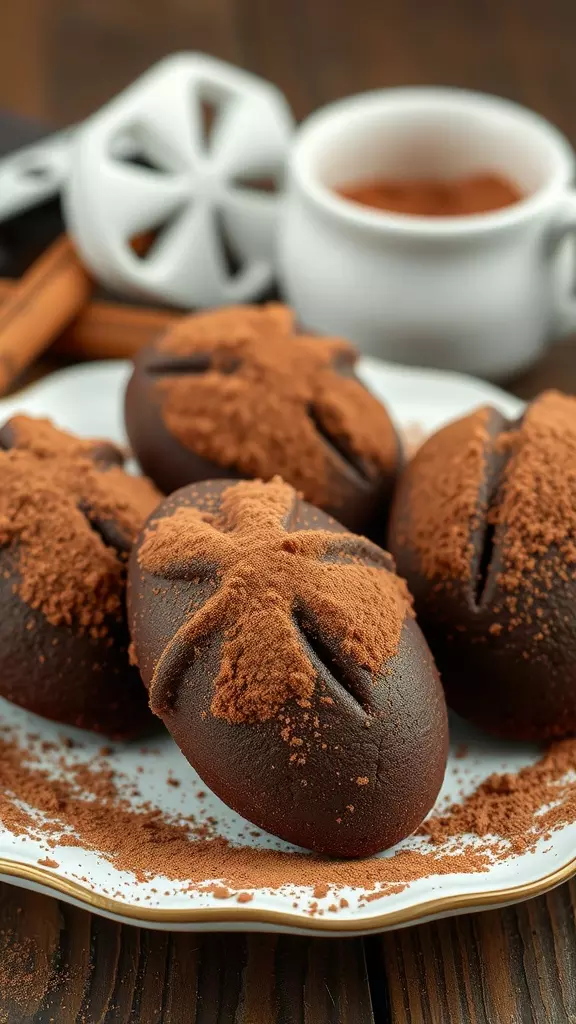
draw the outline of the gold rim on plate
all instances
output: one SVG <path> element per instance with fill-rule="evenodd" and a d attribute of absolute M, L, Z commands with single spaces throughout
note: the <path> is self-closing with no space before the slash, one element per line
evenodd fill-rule
<path fill-rule="evenodd" d="M 494 908 L 541 895 L 572 877 L 576 872 L 576 856 L 569 862 L 548 875 L 531 882 L 507 888 L 441 897 L 398 910 L 380 914 L 375 917 L 343 920 L 304 916 L 284 911 L 251 909 L 234 905 L 223 908 L 179 909 L 167 910 L 139 907 L 90 892 L 81 885 L 58 876 L 48 869 L 0 858 L 0 875 L 27 880 L 84 904 L 87 910 L 97 911 L 145 923 L 182 924 L 217 923 L 234 925 L 238 923 L 264 925 L 316 932 L 356 932 L 366 934 L 392 927 L 414 923 L 435 915 L 489 907 Z"/>

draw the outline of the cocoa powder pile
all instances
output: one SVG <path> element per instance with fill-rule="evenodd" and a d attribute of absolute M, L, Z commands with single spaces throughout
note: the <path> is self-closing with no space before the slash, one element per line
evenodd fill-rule
<path fill-rule="evenodd" d="M 576 740 L 570 739 L 556 742 L 549 746 L 539 761 L 515 773 L 493 774 L 460 804 L 454 804 L 447 813 L 433 816 L 424 823 L 420 831 L 439 843 L 454 836 L 455 832 L 498 837 L 506 840 L 507 845 L 496 853 L 501 859 L 511 852 L 521 854 L 533 846 L 535 838 L 547 838 L 559 826 L 576 819 L 576 788 L 572 777 L 565 778 L 576 769 Z M 551 800 L 555 804 L 534 817 Z"/>
<path fill-rule="evenodd" d="M 182 319 L 158 344 L 156 360 L 151 364 L 161 397 L 163 418 L 170 433 L 189 449 L 221 466 L 234 468 L 241 476 L 269 479 L 277 473 L 290 481 L 314 504 L 322 506 L 338 499 L 338 477 L 343 459 L 369 478 L 394 471 L 398 457 L 396 436 L 386 410 L 352 375 L 358 354 L 349 342 L 295 334 L 291 311 L 282 305 L 270 305 L 262 307 L 235 307 Z M 179 357 L 178 372 L 170 371 L 171 361 L 161 356 Z"/>
<path fill-rule="evenodd" d="M 364 903 L 404 889 L 412 880 L 440 875 L 485 872 L 495 860 L 528 852 L 564 824 L 576 821 L 576 790 L 570 774 L 576 772 L 576 739 L 553 743 L 537 762 L 514 774 L 495 774 L 447 812 L 433 814 L 420 829 L 427 842 L 421 849 L 402 849 L 390 856 L 353 861 L 336 861 L 309 854 L 284 853 L 270 849 L 231 845 L 217 835 L 217 822 L 198 824 L 191 820 L 172 821 L 158 808 L 147 805 L 136 809 L 121 796 L 110 768 L 102 765 L 82 770 L 78 779 L 70 765 L 65 782 L 54 778 L 52 770 L 35 765 L 31 750 L 23 750 L 13 738 L 0 739 L 0 773 L 4 783 L 0 800 L 0 820 L 13 834 L 44 839 L 48 848 L 74 846 L 97 851 L 118 869 L 131 872 L 138 882 L 160 876 L 191 891 L 210 892 L 218 899 L 239 898 L 239 902 L 248 902 L 246 893 L 258 888 L 290 890 L 302 886 L 316 891 L 316 899 L 337 899 L 339 889 L 349 886 L 361 890 Z M 43 821 L 27 807 L 42 811 L 48 820 Z M 472 847 L 463 840 L 466 833 L 477 840 Z"/>
<path fill-rule="evenodd" d="M 50 422 L 21 416 L 13 419 L 2 430 L 0 458 L 0 546 L 9 550 L 16 573 L 15 591 L 27 605 L 42 612 L 52 625 L 72 624 L 96 637 L 107 634 L 106 618 L 122 616 L 125 584 L 125 556 L 146 517 L 158 502 L 160 496 L 148 480 L 129 476 L 122 468 L 122 454 L 111 445 L 83 441 L 56 429 Z"/>
<path fill-rule="evenodd" d="M 374 544 L 352 535 L 319 529 L 287 531 L 284 525 L 294 513 L 298 500 L 293 489 L 277 477 L 270 482 L 244 481 L 225 489 L 219 513 L 203 512 L 193 507 L 182 507 L 151 525 L 137 554 L 141 568 L 166 579 L 187 578 L 203 564 L 217 579 L 218 587 L 200 609 L 195 609 L 169 642 L 158 662 L 150 689 L 151 706 L 158 715 L 164 711 L 173 673 L 164 671 L 180 651 L 184 658 L 204 636 L 224 633 L 225 639 L 210 711 L 230 722 L 264 721 L 275 716 L 293 698 L 303 708 L 309 707 L 318 676 L 294 624 L 294 608 L 309 609 L 328 635 L 338 637 L 342 652 L 375 677 L 397 652 L 406 616 L 412 616 L 412 602 L 404 582 L 391 571 L 391 559 Z"/>

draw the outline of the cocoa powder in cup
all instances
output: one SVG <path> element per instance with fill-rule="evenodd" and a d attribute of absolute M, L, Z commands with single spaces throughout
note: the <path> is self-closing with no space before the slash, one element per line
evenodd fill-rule
<path fill-rule="evenodd" d="M 499 174 L 491 172 L 484 172 L 443 181 L 434 179 L 377 180 L 342 186 L 336 190 L 339 195 L 353 202 L 379 210 L 415 216 L 436 217 L 459 217 L 487 213 L 504 208 L 521 200 L 524 196 L 516 185 Z"/>

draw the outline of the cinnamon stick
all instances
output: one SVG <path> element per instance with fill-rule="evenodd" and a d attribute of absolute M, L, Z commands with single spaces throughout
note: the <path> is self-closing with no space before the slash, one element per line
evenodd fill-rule
<path fill-rule="evenodd" d="M 56 341 L 53 351 L 80 359 L 132 359 L 140 349 L 154 340 L 178 319 L 178 315 L 160 310 L 134 307 L 102 301 L 90 303 Z"/>
<path fill-rule="evenodd" d="M 92 281 L 80 262 L 69 239 L 62 235 L 41 256 L 14 286 L 14 290 L 0 310 L 0 394 L 5 392 L 18 375 L 49 347 L 88 302 L 92 291 Z"/>
<path fill-rule="evenodd" d="M 82 310 L 57 339 L 53 346 L 52 351 L 79 359 L 112 359 L 131 358 L 144 346 L 150 343 L 177 320 L 178 315 L 160 309 L 137 307 L 105 301 L 93 301 Z M 11 298 L 19 284 L 12 279 L 0 278 L 0 317 L 3 304 Z"/>

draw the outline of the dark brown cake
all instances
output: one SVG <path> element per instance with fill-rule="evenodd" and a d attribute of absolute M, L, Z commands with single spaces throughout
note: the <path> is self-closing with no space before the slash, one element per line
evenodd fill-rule
<path fill-rule="evenodd" d="M 399 447 L 395 430 L 385 409 L 354 375 L 357 351 L 345 341 L 296 335 L 291 311 L 282 305 L 236 307 L 187 317 L 138 357 L 126 395 L 126 424 L 130 441 L 143 469 L 166 494 L 192 482 L 219 477 L 271 479 L 276 473 L 289 482 L 309 501 L 331 513 L 349 528 L 381 540 L 384 536 L 387 509 L 399 462 Z"/>
<path fill-rule="evenodd" d="M 57 429 L 48 421 L 16 416 L 0 429 L 0 695 L 44 717 L 118 737 L 138 734 L 153 721 L 146 704 L 146 694 L 138 673 L 127 659 L 128 636 L 125 613 L 126 560 L 135 536 L 160 498 L 150 481 L 125 474 L 122 453 L 111 443 L 85 441 Z"/>
<path fill-rule="evenodd" d="M 447 753 L 446 707 L 431 655 L 412 614 L 411 599 L 388 554 L 298 498 L 293 488 L 277 477 L 270 482 L 206 482 L 177 491 L 157 508 L 132 554 L 129 573 L 129 614 L 136 655 L 154 712 L 160 715 L 191 764 L 219 797 L 252 822 L 290 842 L 334 856 L 364 856 L 390 846 L 412 832 L 433 805 L 443 778 Z"/>
<path fill-rule="evenodd" d="M 531 739 L 561 736 L 576 732 L 576 400 L 548 391 L 532 402 L 519 424 L 509 424 L 496 411 L 484 408 L 438 432 L 423 445 L 401 479 L 392 514 L 389 542 L 401 575 L 406 578 L 414 596 L 418 619 L 436 657 L 450 707 L 489 731 L 512 737 Z"/>

